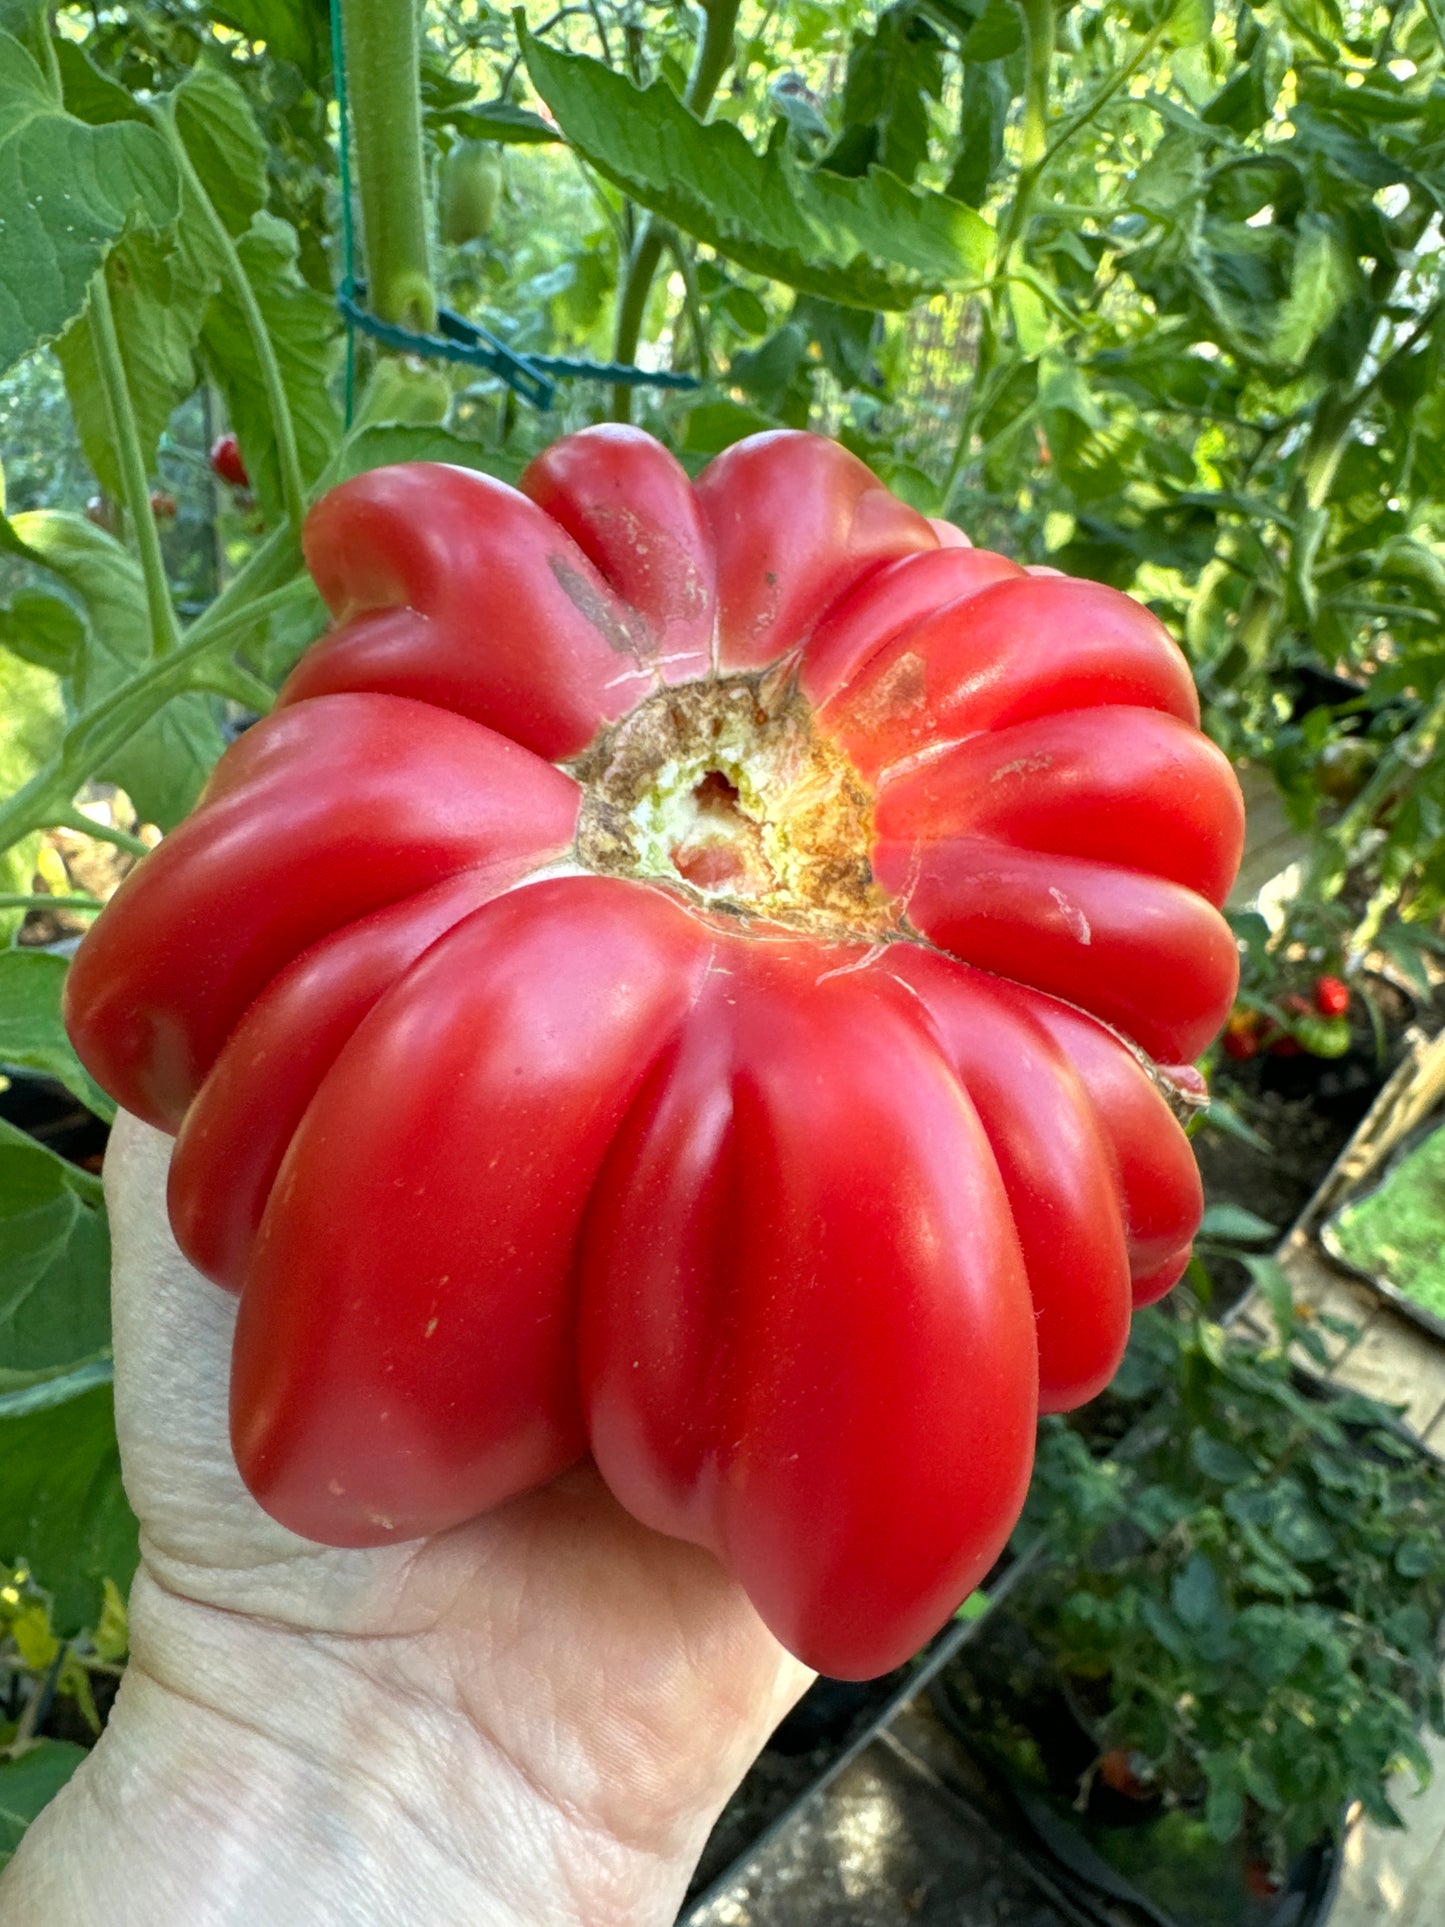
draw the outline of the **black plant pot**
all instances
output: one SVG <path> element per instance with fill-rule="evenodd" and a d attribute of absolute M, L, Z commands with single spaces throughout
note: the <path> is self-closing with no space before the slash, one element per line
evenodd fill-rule
<path fill-rule="evenodd" d="M 55 1080 L 18 1071 L 8 1071 L 9 1085 L 0 1092 L 0 1117 L 61 1156 L 90 1170 L 98 1170 L 110 1129 Z"/>
<path fill-rule="evenodd" d="M 750 1860 L 799 1816 L 801 1810 L 892 1722 L 904 1705 L 926 1689 L 985 1622 L 983 1617 L 951 1622 L 911 1662 L 876 1680 L 850 1683 L 821 1677 L 779 1726 L 720 1817 L 694 1875 L 676 1927 L 684 1927 L 739 1875 Z M 983 1584 L 991 1614 L 1032 1566 L 1032 1556 L 1004 1560 Z"/>
<path fill-rule="evenodd" d="M 1336 1898 L 1341 1873 L 1343 1827 L 1313 1843 L 1290 1868 L 1283 1889 L 1271 1894 L 1252 1880 L 1249 1856 L 1240 1841 L 1222 1845 L 1208 1841 L 1202 1822 L 1141 1788 L 1136 1798 L 1099 1782 L 1099 1734 L 1073 1686 L 1053 1672 L 1020 1624 L 1003 1614 L 990 1623 L 988 1649 L 960 1656 L 931 1683 L 929 1697 L 935 1711 L 996 1792 L 993 1819 L 1023 1852 L 1046 1853 L 1052 1878 L 1087 1921 L 1117 1927 L 1121 1917 L 1160 1927 L 1322 1927 Z M 1005 1706 L 1015 1734 L 1025 1734 L 1026 1767 L 1017 1745 L 1001 1741 L 980 1709 L 980 1698 Z"/>

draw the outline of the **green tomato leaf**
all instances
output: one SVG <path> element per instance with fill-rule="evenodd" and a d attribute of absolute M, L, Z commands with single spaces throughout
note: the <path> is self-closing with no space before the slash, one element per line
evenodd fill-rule
<path fill-rule="evenodd" d="M 167 236 L 129 232 L 108 258 L 106 273 L 118 337 L 147 471 L 154 470 L 157 445 L 175 408 L 193 391 L 197 380 L 196 351 L 209 302 L 220 285 L 223 263 L 210 222 L 191 183 L 182 181 L 179 221 Z M 175 124 L 204 190 L 225 227 L 234 234 L 243 232 L 265 200 L 265 149 L 244 94 L 232 80 L 208 67 L 197 67 L 174 93 Z M 63 336 L 58 353 L 86 457 L 108 493 L 122 494 L 118 459 L 112 445 L 109 413 L 84 316 Z"/>
<path fill-rule="evenodd" d="M 1192 47 L 1208 40 L 1213 22 L 1213 8 L 1210 0 L 1179 0 L 1169 17 L 1169 38 L 1175 47 Z"/>
<path fill-rule="evenodd" d="M 514 485 L 526 464 L 525 457 L 458 436 L 436 424 L 389 422 L 362 425 L 348 434 L 330 478 L 333 484 L 371 469 L 402 462 L 433 461 L 477 469 Z"/>
<path fill-rule="evenodd" d="M 228 0 L 226 5 L 211 5 L 206 9 L 214 18 L 254 41 L 264 42 L 270 57 L 294 65 L 314 89 L 329 78 L 331 61 L 328 0 Z"/>
<path fill-rule="evenodd" d="M 90 641 L 71 684 L 76 705 L 81 711 L 97 702 L 150 659 L 150 633 L 139 563 L 123 546 L 84 518 L 62 511 L 37 509 L 13 518 L 13 528 L 27 549 L 78 596 L 89 618 Z M 211 700 L 200 693 L 188 693 L 172 699 L 97 775 L 120 784 L 143 819 L 168 830 L 189 812 L 224 745 Z"/>
<path fill-rule="evenodd" d="M 756 338 L 767 332 L 769 321 L 767 309 L 761 299 L 753 290 L 739 284 L 728 284 L 714 304 L 714 312 L 725 316 L 729 323 L 742 334 Z"/>
<path fill-rule="evenodd" d="M 341 336 L 333 305 L 305 284 L 297 268 L 297 237 L 288 223 L 261 212 L 236 246 L 259 307 L 280 369 L 295 430 L 303 477 L 309 485 L 322 473 L 340 443 L 342 422 L 329 385 Z M 211 374 L 223 392 L 254 491 L 270 518 L 283 512 L 279 467 L 270 411 L 252 341 L 240 307 L 229 287 L 222 287 L 206 314 L 200 347 Z"/>
<path fill-rule="evenodd" d="M 1244 1815 L 1244 1796 L 1238 1783 L 1239 1773 L 1237 1763 L 1230 1762 L 1216 1766 L 1215 1755 L 1205 1757 L 1204 1764 L 1210 1783 L 1205 1809 L 1205 1825 L 1212 1838 L 1221 1842 L 1233 1839 L 1242 1827 Z"/>
<path fill-rule="evenodd" d="M 1122 186 L 1125 205 L 1139 209 L 1169 227 L 1183 225 L 1192 229 L 1198 227 L 1204 203 L 1204 144 L 1196 133 L 1175 127 L 1167 129 L 1159 143 Z"/>
<path fill-rule="evenodd" d="M 154 471 L 158 442 L 174 409 L 194 389 L 196 378 L 194 352 L 205 308 L 217 278 L 215 265 L 198 244 L 201 234 L 188 191 L 182 191 L 183 215 L 175 235 L 164 237 L 132 231 L 111 252 L 104 269 L 146 470 Z M 118 499 L 123 493 L 119 461 L 113 444 L 109 408 L 84 314 L 67 331 L 56 348 L 85 456 L 107 492 Z"/>
<path fill-rule="evenodd" d="M 15 947 L 0 951 L 0 1062 L 54 1078 L 97 1115 L 109 1121 L 115 1114 L 115 1105 L 82 1067 L 69 1041 L 61 1017 L 61 995 L 68 965 L 65 958 L 44 950 Z"/>
<path fill-rule="evenodd" d="M 152 127 L 125 120 L 94 128 L 62 110 L 33 56 L 11 35 L 0 32 L 0 207 L 3 211 L 3 268 L 0 272 L 0 372 L 34 348 L 56 338 L 83 308 L 89 281 L 128 223 L 138 219 L 153 230 L 163 228 L 177 216 L 179 185 L 174 161 L 161 135 Z"/>
<path fill-rule="evenodd" d="M 0 1152 L 12 1147 L 39 1154 L 51 1163 L 69 1190 L 85 1205 L 103 1207 L 104 1185 L 99 1176 L 63 1157 L 49 1146 L 0 1116 Z"/>
<path fill-rule="evenodd" d="M 1091 429 L 1103 429 L 1106 418 L 1090 391 L 1079 365 L 1062 352 L 1054 351 L 1042 357 L 1038 378 L 1038 401 L 1042 409 L 1072 415 Z M 1015 286 L 1011 291 L 1011 299 L 1018 290 Z"/>
<path fill-rule="evenodd" d="M 107 1354 L 110 1341 L 109 1292 L 110 1249 L 106 1216 L 99 1202 L 87 1202 L 68 1177 L 65 1162 L 23 1134 L 8 1129 L 0 1134 L 0 1394 L 57 1377 Z"/>
<path fill-rule="evenodd" d="M 1278 1235 L 1278 1227 L 1245 1208 L 1231 1203 L 1219 1202 L 1207 1207 L 1201 1220 L 1198 1235 L 1238 1242 L 1258 1242 Z"/>
<path fill-rule="evenodd" d="M 1195 1631 L 1202 1630 L 1218 1617 L 1224 1606 L 1216 1573 L 1209 1559 L 1202 1554 L 1196 1552 L 1171 1582 L 1170 1602 L 1177 1617 L 1184 1625 Z"/>
<path fill-rule="evenodd" d="M 1019 347 L 1024 355 L 1031 358 L 1041 355 L 1048 346 L 1051 333 L 1049 311 L 1037 291 L 1027 281 L 1016 279 L 1009 283 L 1008 297 Z"/>
<path fill-rule="evenodd" d="M 450 125 L 467 138 L 511 144 L 540 144 L 561 142 L 562 137 L 558 130 L 540 116 L 504 99 L 452 108 L 437 114 L 427 114 L 428 123 Z"/>
<path fill-rule="evenodd" d="M 173 98 L 176 129 L 206 193 L 230 235 L 242 235 L 266 203 L 266 148 L 245 93 L 236 82 L 210 66 L 197 66 L 176 89 Z"/>
<path fill-rule="evenodd" d="M 737 128 L 725 122 L 700 123 L 661 80 L 642 90 L 595 59 L 558 52 L 533 38 L 519 19 L 518 33 L 533 84 L 580 155 L 634 199 L 732 260 L 793 287 L 851 306 L 896 311 L 978 277 L 987 263 L 993 233 L 977 212 L 940 194 L 922 192 L 875 166 L 859 179 L 807 168 L 782 144 L 759 156 Z"/>
<path fill-rule="evenodd" d="M 1140 1615 L 1148 1630 L 1173 1657 L 1182 1660 L 1188 1657 L 1190 1648 L 1187 1634 L 1173 1614 L 1159 1601 L 1147 1595 L 1140 1600 Z"/>
<path fill-rule="evenodd" d="M 972 63 L 965 67 L 958 146 L 946 187 L 947 195 L 974 208 L 981 208 L 993 177 L 1002 162 L 1004 129 L 1013 94 L 1002 63 Z"/>
<path fill-rule="evenodd" d="M 352 429 L 375 424 L 439 425 L 443 422 L 450 406 L 452 386 L 445 368 L 414 357 L 379 356 L 356 408 Z"/>
<path fill-rule="evenodd" d="M 1396 1550 L 1393 1563 L 1397 1572 L 1407 1578 L 1420 1578 L 1437 1570 L 1441 1557 L 1441 1550 L 1437 1542 L 1429 1538 L 1406 1539 Z"/>
<path fill-rule="evenodd" d="M 44 1738 L 16 1757 L 0 1761 L 0 1869 L 5 1866 L 16 1850 L 24 1834 L 44 1806 L 58 1793 L 87 1755 L 87 1749 L 70 1742 Z"/>
<path fill-rule="evenodd" d="M 64 721 L 59 685 L 53 672 L 6 648 L 0 648 L 0 794 L 13 794 L 50 758 L 59 743 Z M 23 895 L 30 890 L 40 838 L 38 834 L 25 837 L 0 854 L 0 892 Z M 24 919 L 23 909 L 0 910 L 0 938 L 8 938 Z M 11 642 L 11 618 L 23 598 L 19 595 L 8 609 L 0 610 L 0 642 Z M 56 599 L 36 597 L 49 603 Z M 27 635 L 34 633 L 25 625 Z"/>
<path fill-rule="evenodd" d="M 52 1596 L 52 1627 L 59 1638 L 72 1637 L 101 1616 L 106 1578 L 125 1593 L 138 1560 L 137 1525 L 122 1488 L 111 1388 L 100 1385 L 62 1403 L 0 1420 L 0 1560 L 27 1564 L 38 1585 Z"/>
<path fill-rule="evenodd" d="M 987 0 L 987 4 L 960 47 L 960 57 L 968 63 L 985 63 L 1006 57 L 1023 46 L 1024 32 L 1022 12 L 1015 0 Z"/>
<path fill-rule="evenodd" d="M 1254 1475 L 1255 1467 L 1250 1458 L 1237 1447 L 1204 1431 L 1196 1431 L 1190 1438 L 1190 1455 L 1194 1463 L 1206 1477 L 1224 1485 L 1235 1486 Z"/>
<path fill-rule="evenodd" d="M 25 662 L 63 677 L 74 667 L 85 640 L 85 626 L 71 605 L 58 597 L 38 590 L 21 590 L 6 605 L 0 605 L 0 644 Z M 4 750 L 0 748 L 0 784 L 8 793 L 19 785 L 3 771 Z M 0 744 L 5 739 L 5 720 L 0 716 Z"/>
<path fill-rule="evenodd" d="M 1336 235 L 1333 224 L 1322 216 L 1306 214 L 1299 220 L 1288 296 L 1278 307 L 1266 350 L 1269 360 L 1288 366 L 1298 366 L 1347 300 L 1357 280 L 1353 255 Z"/>
<path fill-rule="evenodd" d="M 943 43 L 934 29 L 907 6 L 886 8 L 871 34 L 855 33 L 847 67 L 843 101 L 844 132 L 825 164 L 836 173 L 859 175 L 875 161 L 903 180 L 911 182 L 928 158 L 930 123 L 929 101 L 939 99 L 943 90 Z"/>
<path fill-rule="evenodd" d="M 75 42 L 57 38 L 53 44 L 61 77 L 64 101 L 67 111 L 90 126 L 101 126 L 125 119 L 149 123 L 148 111 L 122 85 L 102 72 Z"/>
<path fill-rule="evenodd" d="M 0 32 L 15 36 L 39 62 L 43 58 L 42 37 L 48 33 L 47 8 L 42 0 L 0 0 Z"/>

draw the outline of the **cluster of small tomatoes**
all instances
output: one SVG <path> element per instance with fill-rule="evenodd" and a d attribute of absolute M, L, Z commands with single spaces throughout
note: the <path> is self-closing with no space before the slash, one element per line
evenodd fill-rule
<path fill-rule="evenodd" d="M 235 433 L 225 433 L 217 438 L 209 452 L 209 466 L 217 479 L 238 490 L 247 490 L 249 479 Z M 119 518 L 115 506 L 103 496 L 95 495 L 87 503 L 85 513 L 88 521 L 114 535 L 119 533 Z M 150 493 L 149 502 L 152 514 L 158 522 L 169 523 L 177 517 L 178 505 L 175 495 L 168 490 L 158 489 Z"/>
<path fill-rule="evenodd" d="M 1226 1057 L 1239 1061 L 1251 1059 L 1263 1052 L 1282 1057 L 1306 1054 L 1322 1058 L 1339 1058 L 1350 1048 L 1351 1030 L 1348 1014 L 1352 993 L 1339 976 L 1323 975 L 1316 978 L 1310 995 L 1291 990 L 1265 1009 L 1237 1006 L 1228 1019 L 1220 1044 Z"/>

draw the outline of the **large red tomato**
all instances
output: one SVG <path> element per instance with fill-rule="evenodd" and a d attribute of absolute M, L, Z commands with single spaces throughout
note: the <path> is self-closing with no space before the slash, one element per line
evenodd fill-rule
<path fill-rule="evenodd" d="M 866 1677 L 908 1656 L 990 1567 L 1018 1515 L 1037 1416 L 1096 1393 L 1119 1362 L 1131 1311 L 1180 1275 L 1201 1208 L 1194 1160 L 1170 1107 L 1198 1087 L 1187 1069 L 1232 1004 L 1236 950 L 1218 910 L 1241 851 L 1242 807 L 1228 763 L 1203 737 L 1185 659 L 1152 614 L 1107 587 L 1027 573 L 912 512 L 842 448 L 804 434 L 763 435 L 727 450 L 696 481 L 643 433 L 605 426 L 560 441 L 513 488 L 461 469 L 407 464 L 347 481 L 312 512 L 305 551 L 337 626 L 303 658 L 270 715 L 224 756 L 197 811 L 124 883 L 70 973 L 68 1023 L 84 1063 L 122 1103 L 177 1136 L 169 1199 L 178 1240 L 201 1271 L 242 1294 L 233 1363 L 232 1434 L 244 1478 L 269 1512 L 315 1540 L 365 1546 L 446 1528 L 593 1455 L 612 1491 L 644 1522 L 714 1549 L 786 1645 L 829 1673 Z"/>

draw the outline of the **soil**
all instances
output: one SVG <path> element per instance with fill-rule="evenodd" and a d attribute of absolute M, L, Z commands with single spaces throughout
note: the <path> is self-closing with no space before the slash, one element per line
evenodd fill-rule
<path fill-rule="evenodd" d="M 1321 1110 L 1309 1095 L 1290 1098 L 1268 1091 L 1253 1094 L 1233 1088 L 1226 1093 L 1233 1108 L 1270 1148 L 1267 1153 L 1219 1130 L 1204 1130 L 1194 1143 L 1208 1204 L 1236 1203 L 1276 1228 L 1281 1238 L 1302 1211 L 1348 1141 L 1369 1103 L 1368 1097 L 1352 1121 Z M 1250 1288 L 1250 1276 L 1244 1265 L 1233 1258 L 1212 1255 L 1207 1263 L 1215 1294 L 1212 1312 L 1220 1317 Z"/>

